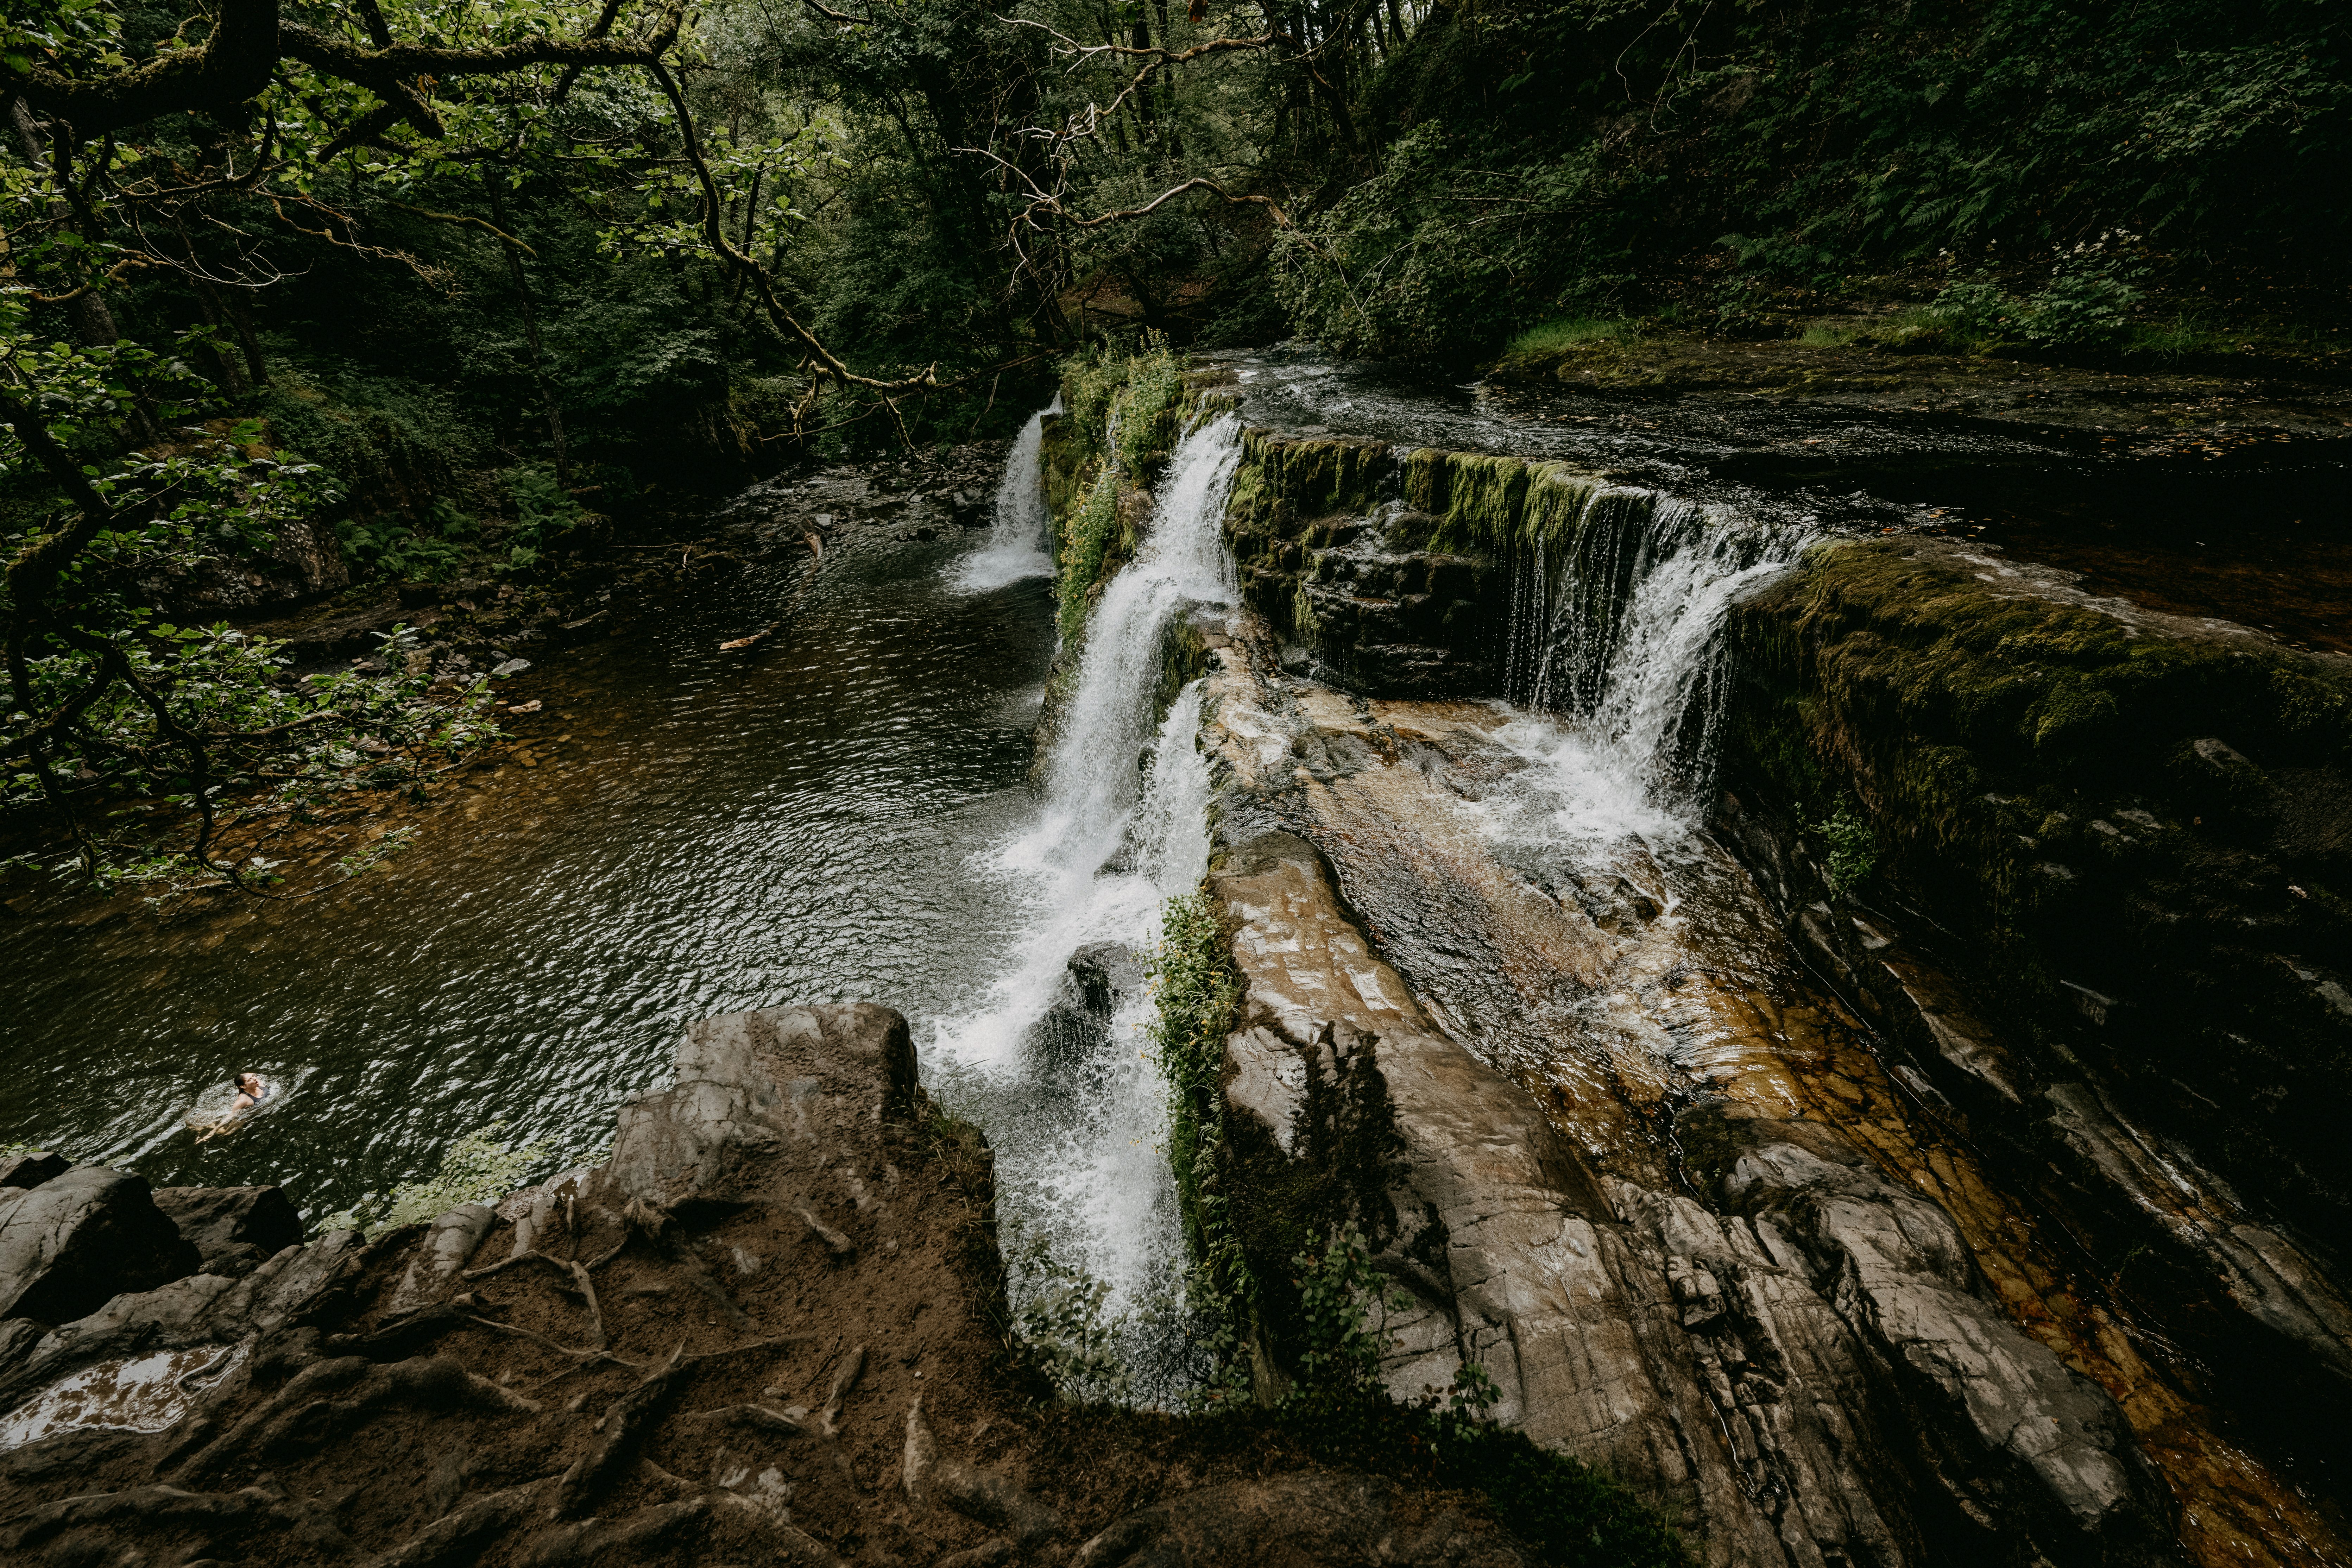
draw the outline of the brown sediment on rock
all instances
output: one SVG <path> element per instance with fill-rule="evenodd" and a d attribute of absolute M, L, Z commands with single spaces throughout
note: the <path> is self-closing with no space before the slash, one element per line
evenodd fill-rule
<path fill-rule="evenodd" d="M 1702 836 L 1667 868 L 1636 847 L 1601 861 L 1498 856 L 1466 808 L 1522 763 L 1491 740 L 1504 715 L 1477 704 L 1369 700 L 1286 673 L 1269 635 L 1244 629 L 1214 651 L 1210 708 L 1222 848 L 1210 879 L 1245 989 L 1227 1052 L 1218 1193 L 1262 1280 L 1303 1229 L 1355 1222 L 1412 1304 L 1391 1318 L 1385 1376 L 1408 1395 L 1477 1359 L 1503 1389 L 1499 1416 L 1674 1503 L 1707 1562 L 1966 1561 L 1978 1552 L 2031 1550 L 2054 1561 L 2323 1563 L 2344 1555 L 2338 1529 L 2260 1455 L 2243 1451 L 2194 1369 L 2162 1353 L 2176 1322 L 2089 1269 L 2074 1230 L 2132 1198 L 2134 1131 L 2079 1074 L 2072 1090 L 2020 1065 L 1946 982 L 1913 960 L 1914 1017 L 1933 1019 L 1977 1081 L 2055 1095 L 2084 1154 L 2071 1202 L 1984 1151 L 1991 1115 L 1961 1113 L 1907 1049 L 1795 964 L 1783 929 L 1809 909 L 1819 873 L 1768 892 L 1720 843 Z M 2231 1313 L 2242 1331 L 2286 1317 L 2320 1356 L 2349 1329 L 2321 1266 L 2278 1232 L 2175 1198 L 2170 1219 L 2225 1233 L 2244 1289 Z M 1278 1362 L 1289 1334 L 1276 1290 L 1264 1303 Z"/>
<path fill-rule="evenodd" d="M 1014 1550 L 1063 1556 L 1091 1541 L 1089 1563 L 1210 1563 L 1279 1546 L 1301 1562 L 1369 1563 L 1368 1521 L 1421 1521 L 1408 1562 L 1473 1568 L 1532 1561 L 1472 1502 L 1319 1468 L 1277 1432 L 1204 1431 L 1171 1417 L 1043 1404 L 1007 1338 L 988 1150 L 973 1130 L 939 1116 L 919 1087 L 905 1020 L 887 1008 L 849 1003 L 730 1015 L 694 1025 L 679 1046 L 676 1085 L 625 1104 L 612 1160 L 500 1204 L 367 1242 L 348 1232 L 284 1249 L 240 1279 L 203 1273 L 113 1299 L 96 1316 L 4 1345 L 0 1421 L 75 1377 L 178 1344 L 210 1359 L 189 1373 L 186 1407 L 155 1431 L 109 1429 L 105 1409 L 83 1409 L 75 1426 L 0 1453 L 0 1557 L 31 1564 L 124 1561 L 446 1564 L 1007 1562 Z M 1269 1462 L 1311 1496 L 1356 1510 L 1323 1522 L 1267 1506 Z"/>

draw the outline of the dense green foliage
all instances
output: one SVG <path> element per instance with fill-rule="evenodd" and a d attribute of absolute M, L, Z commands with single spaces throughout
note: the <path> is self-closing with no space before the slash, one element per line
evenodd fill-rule
<path fill-rule="evenodd" d="M 1558 314 L 1659 310 L 1736 331 L 1764 290 L 1793 283 L 1832 288 L 1870 268 L 1918 267 L 1960 280 L 1988 269 L 2039 309 L 2044 338 L 2069 346 L 2109 335 L 2134 284 L 2084 260 L 2088 247 L 2135 268 L 2253 261 L 2289 271 L 2321 269 L 2344 241 L 2345 208 L 2319 195 L 2352 145 L 2352 90 L 2344 14 L 2315 0 L 1954 4 L 1697 6 L 1595 3 L 1564 7 L 1473 0 L 1439 8 L 1367 89 L 1368 120 L 1391 137 L 1372 176 L 1341 194 L 1307 226 L 1321 248 L 1288 247 L 1284 290 L 1303 328 L 1348 350 L 1468 358 L 1496 348 L 1514 330 Z M 1674 276 L 1678 262 L 1709 254 L 1695 288 Z"/>
<path fill-rule="evenodd" d="M 1819 336 L 1912 349 L 2189 353 L 2248 314 L 2292 317 L 2344 247 L 2345 205 L 2324 197 L 2352 143 L 2345 18 L 2320 0 L 1939 0 L 1911 7 L 1449 0 L 1428 7 L 1286 0 L 1105 11 L 1070 0 L 1028 0 L 1009 16 L 973 0 L 899 0 L 855 15 L 784 0 L 728 0 L 690 16 L 677 0 L 506 0 L 451 16 L 404 0 L 347 11 L 301 0 L 31 0 L 0 38 L 0 187 L 11 268 L 0 284 L 0 525 L 17 543 L 8 614 L 23 663 L 87 679 L 16 690 L 5 746 L 16 793 L 72 821 L 89 788 L 231 789 L 170 709 L 180 677 L 143 625 L 213 619 L 203 593 L 155 587 L 276 556 L 315 526 L 363 577 L 437 579 L 540 573 L 730 480 L 787 460 L 1009 430 L 1090 339 L 1144 334 L 1140 354 L 1090 349 L 1070 372 L 1070 426 L 1091 491 L 1066 541 L 1064 633 L 1125 544 L 1125 512 L 1091 462 L 1137 479 L 1173 442 L 1181 384 L 1167 343 L 1260 342 L 1298 331 L 1339 350 L 1450 363 L 1551 353 L 1624 333 L 1633 316 L 1750 336 L 1791 331 L 1790 300 L 1859 290 L 1910 308 Z M 69 697 L 95 682 L 134 697 L 152 730 L 115 731 L 110 762 Z M 78 831 L 85 871 L 114 863 Z M 2245 300 L 2254 269 L 2284 293 Z"/>
<path fill-rule="evenodd" d="M 1221 1202 L 1206 1186 L 1219 1131 L 1221 1096 L 1220 1078 L 1225 1038 L 1240 993 L 1218 914 L 1204 893 L 1170 900 L 1162 909 L 1162 937 L 1146 963 L 1155 1009 L 1150 1033 L 1158 1065 L 1171 1095 L 1171 1160 L 1194 1254 L 1230 1270 L 1243 1266 L 1216 1220 Z"/>

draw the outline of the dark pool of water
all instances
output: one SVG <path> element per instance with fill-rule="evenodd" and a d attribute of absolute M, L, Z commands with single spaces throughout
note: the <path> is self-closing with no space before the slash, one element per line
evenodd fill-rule
<path fill-rule="evenodd" d="M 1052 602 L 1042 578 L 970 596 L 946 586 L 941 569 L 979 536 L 906 543 L 877 529 L 835 553 L 789 628 L 755 655 L 719 654 L 716 644 L 765 622 L 788 584 L 756 574 L 535 675 L 547 734 L 572 737 L 428 820 L 412 851 L 319 901 L 246 904 L 162 923 L 141 914 L 83 926 L 88 901 L 57 900 L 7 924 L 0 1005 L 8 1071 L 0 1081 L 0 1142 L 23 1138 L 139 1171 L 157 1184 L 283 1183 L 313 1217 L 434 1169 L 451 1140 L 496 1119 L 565 1163 L 602 1156 L 618 1099 L 665 1080 L 680 1026 L 715 1011 L 803 1000 L 871 997 L 923 1020 L 965 1008 L 997 973 L 1022 911 L 974 859 L 1029 811 L 1030 731 L 1052 647 Z M 249 1067 L 289 1086 L 249 1126 L 202 1145 L 184 1124 L 191 1107 Z"/>

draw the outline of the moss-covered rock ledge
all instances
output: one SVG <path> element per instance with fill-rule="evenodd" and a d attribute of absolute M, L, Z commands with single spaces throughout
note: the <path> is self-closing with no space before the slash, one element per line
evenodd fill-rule
<path fill-rule="evenodd" d="M 1838 837 L 1846 850 L 1838 880 L 1868 906 L 1902 910 L 1975 981 L 1976 1001 L 2030 1079 L 2095 1070 L 2230 1178 L 2323 1236 L 2352 1234 L 2352 1187 L 2336 1146 L 2338 1112 L 2352 1081 L 2352 659 L 2295 654 L 2242 628 L 2155 615 L 2076 592 L 2063 574 L 2018 566 L 1944 539 L 1822 544 L 1793 573 L 1733 613 L 1741 679 L 1727 725 L 1727 781 L 1742 810 Z M 1860 958 L 1851 977 L 1883 993 L 1892 983 L 1885 964 Z"/>

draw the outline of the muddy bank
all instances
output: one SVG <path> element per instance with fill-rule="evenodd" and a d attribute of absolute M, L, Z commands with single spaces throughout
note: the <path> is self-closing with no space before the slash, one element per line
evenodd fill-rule
<path fill-rule="evenodd" d="M 241 1278 L 203 1272 L 110 1300 L 94 1316 L 48 1329 L 12 1316 L 0 1384 L 16 1441 L 0 1455 L 0 1546 L 23 1563 L 700 1563 L 754 1556 L 798 1563 L 1388 1562 L 1503 1568 L 1533 1561 L 1469 1500 L 1311 1464 L 1275 1434 L 1191 1433 L 1172 1419 L 1040 1408 L 1006 1342 L 987 1144 L 928 1105 L 903 1018 L 853 1003 L 727 1016 L 695 1025 L 679 1046 L 677 1086 L 625 1104 L 609 1163 L 369 1242 L 345 1232 L 285 1248 Z M 26 1408 L 97 1423 L 120 1411 L 88 1396 L 110 1380 L 127 1386 L 161 1352 L 173 1377 L 134 1431 L 93 1425 L 23 1441 Z M 14 1194 L 13 1213 L 75 1177 L 68 1171 Z"/>

